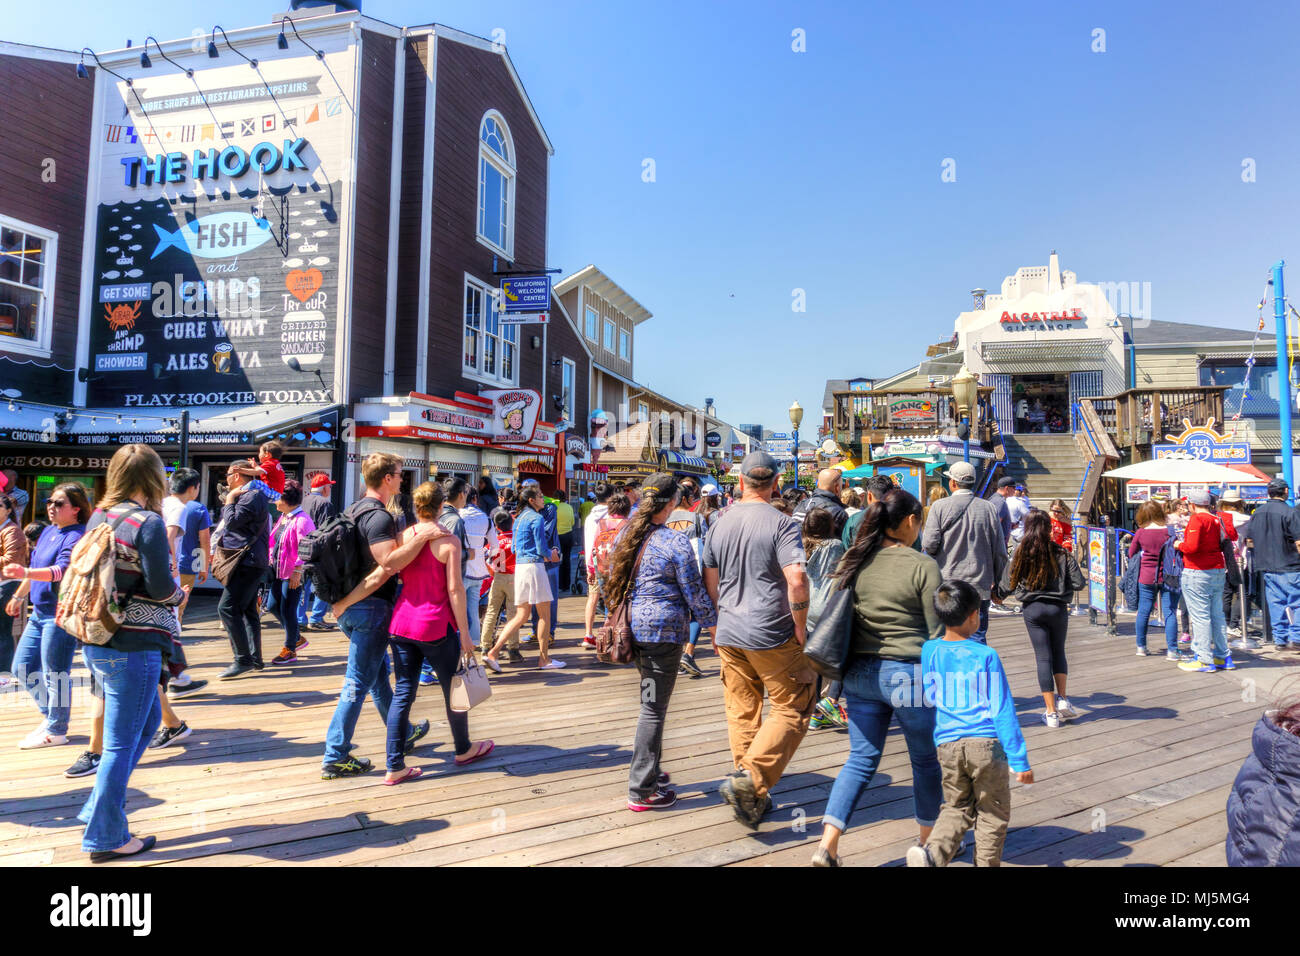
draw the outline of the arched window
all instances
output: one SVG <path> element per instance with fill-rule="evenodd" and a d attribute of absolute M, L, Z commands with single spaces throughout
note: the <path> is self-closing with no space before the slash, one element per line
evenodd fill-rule
<path fill-rule="evenodd" d="M 478 236 L 485 244 L 509 258 L 513 258 L 514 191 L 516 174 L 512 141 L 508 128 L 502 116 L 494 110 L 485 114 L 480 127 L 479 145 L 478 204 Z"/>

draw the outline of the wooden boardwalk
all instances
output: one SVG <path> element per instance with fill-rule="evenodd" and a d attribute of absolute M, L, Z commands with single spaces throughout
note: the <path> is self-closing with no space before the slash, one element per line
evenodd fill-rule
<path fill-rule="evenodd" d="M 373 865 L 806 865 L 819 835 L 821 812 L 849 745 L 844 730 L 811 731 L 773 794 L 775 807 L 756 834 L 738 825 L 716 792 L 721 776 L 731 769 L 716 656 L 702 650 L 703 679 L 680 679 L 673 698 L 663 753 L 680 798 L 671 811 L 634 814 L 625 809 L 627 769 L 640 689 L 634 669 L 602 666 L 581 647 L 580 599 L 562 599 L 559 650 L 569 668 L 545 673 L 525 663 L 494 679 L 494 697 L 471 715 L 471 734 L 496 739 L 496 752 L 471 768 L 455 769 L 438 687 L 422 688 L 413 716 L 430 718 L 434 727 L 408 762 L 426 770 L 422 779 L 391 788 L 382 785 L 384 729 L 370 702 L 357 725 L 357 752 L 377 764 L 369 776 L 331 781 L 318 779 L 323 737 L 341 685 L 347 645 L 339 633 L 314 633 L 298 664 L 225 684 L 214 680 L 230 653 L 210 608 L 195 608 L 186 631 L 193 674 L 213 681 L 203 694 L 177 701 L 177 710 L 195 730 L 182 745 L 146 753 L 131 780 L 127 804 L 134 833 L 158 835 L 158 847 L 137 862 L 150 866 Z M 1223 865 L 1226 793 L 1249 748 L 1250 731 L 1278 682 L 1300 672 L 1298 655 L 1241 655 L 1239 670 L 1206 675 L 1183 673 L 1161 657 L 1135 658 L 1131 637 L 1110 638 L 1083 618 L 1073 618 L 1069 644 L 1071 698 L 1084 715 L 1055 731 L 1042 725 L 1031 650 L 1020 617 L 994 617 L 990 637 L 1005 662 L 1038 783 L 1013 787 L 1013 816 L 1004 859 L 1008 865 Z M 0 865 L 83 865 L 77 814 L 94 780 L 61 776 L 88 739 L 87 698 L 77 697 L 69 746 L 22 753 L 15 745 L 37 722 L 31 701 L 22 691 L 0 695 Z M 840 846 L 848 865 L 898 865 L 915 836 L 910 767 L 899 730 L 891 732 L 882 765 Z M 266 657 L 275 653 L 282 632 L 267 628 Z M 969 865 L 969 850 L 953 865 Z"/>

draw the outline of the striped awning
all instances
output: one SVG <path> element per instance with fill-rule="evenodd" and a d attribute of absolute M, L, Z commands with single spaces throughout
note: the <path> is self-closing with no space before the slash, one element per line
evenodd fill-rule
<path fill-rule="evenodd" d="M 1095 338 L 1069 341 L 1047 340 L 1036 342 L 984 342 L 980 344 L 980 356 L 989 367 L 1000 373 L 1023 373 L 1096 370 L 1099 362 L 1108 356 L 1111 343 L 1105 339 Z"/>
<path fill-rule="evenodd" d="M 704 459 L 686 455 L 682 453 L 673 451 L 664 451 L 662 453 L 670 465 L 678 466 L 673 470 L 689 470 L 704 473 L 710 471 L 710 465 Z"/>

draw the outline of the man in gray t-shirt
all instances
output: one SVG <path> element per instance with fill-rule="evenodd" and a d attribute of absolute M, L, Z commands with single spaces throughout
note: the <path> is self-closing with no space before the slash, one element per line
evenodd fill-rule
<path fill-rule="evenodd" d="M 815 698 L 815 675 L 803 657 L 809 589 L 799 525 L 769 504 L 776 486 L 777 463 L 768 453 L 757 451 L 746 456 L 741 465 L 740 501 L 724 512 L 709 528 L 702 550 L 703 579 L 719 613 L 715 644 L 721 662 L 729 738 L 736 771 L 722 781 L 719 791 L 740 822 L 755 830 L 771 802 L 768 796 L 806 733 Z M 766 721 L 761 718 L 765 693 L 771 705 Z"/>

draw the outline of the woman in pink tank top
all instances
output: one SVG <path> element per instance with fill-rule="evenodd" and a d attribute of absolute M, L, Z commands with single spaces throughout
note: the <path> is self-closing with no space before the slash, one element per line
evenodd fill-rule
<path fill-rule="evenodd" d="M 394 661 L 395 689 L 387 721 L 387 775 L 384 783 L 391 785 L 421 776 L 421 768 L 405 768 L 404 753 L 409 730 L 409 714 L 418 690 L 418 680 L 423 662 L 429 661 L 442 688 L 455 747 L 457 765 L 465 765 L 489 754 L 494 746 L 493 740 L 470 741 L 467 713 L 452 711 L 449 705 L 451 682 L 463 655 L 473 656 L 474 648 L 466 614 L 466 591 L 461 575 L 461 547 L 455 535 L 445 535 L 432 540 L 400 573 L 402 585 L 389 626 Z M 443 491 L 436 483 L 424 482 L 412 494 L 418 523 L 404 531 L 402 544 L 435 524 L 443 503 Z"/>

